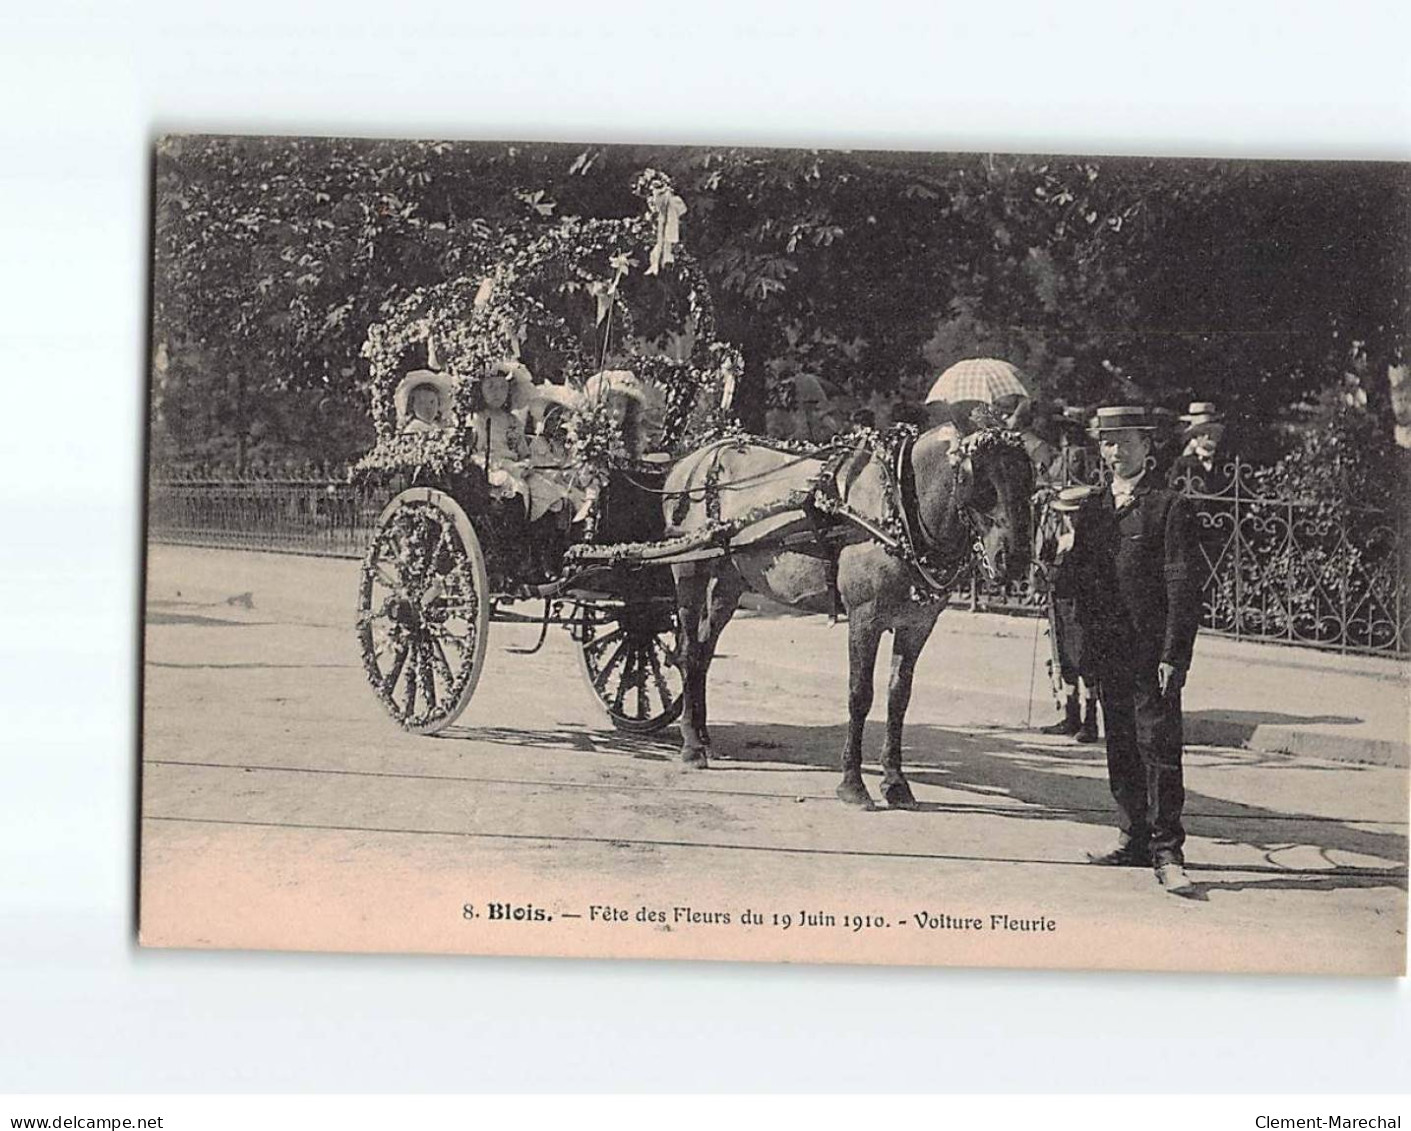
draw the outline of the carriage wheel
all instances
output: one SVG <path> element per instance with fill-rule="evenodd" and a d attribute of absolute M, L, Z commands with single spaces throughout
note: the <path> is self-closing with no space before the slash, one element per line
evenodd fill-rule
<path fill-rule="evenodd" d="M 662 729 L 678 719 L 683 707 L 683 681 L 677 659 L 679 639 L 675 609 L 665 602 L 630 604 L 594 604 L 584 606 L 578 634 L 580 668 L 591 691 L 616 728 L 629 733 L 649 734 Z"/>
<path fill-rule="evenodd" d="M 371 685 L 393 718 L 407 731 L 432 735 L 452 724 L 468 705 L 480 676 L 487 650 L 490 598 L 485 559 L 476 533 L 461 507 L 447 493 L 429 488 L 414 488 L 397 495 L 383 511 L 363 563 L 359 595 L 358 629 L 364 667 Z"/>

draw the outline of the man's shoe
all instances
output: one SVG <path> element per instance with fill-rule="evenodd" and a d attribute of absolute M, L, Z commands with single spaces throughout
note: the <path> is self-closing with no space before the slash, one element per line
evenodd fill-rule
<path fill-rule="evenodd" d="M 1087 853 L 1088 861 L 1094 865 L 1123 867 L 1150 867 L 1152 863 L 1149 849 L 1135 841 L 1125 841 L 1103 854 Z"/>
<path fill-rule="evenodd" d="M 1064 718 L 1053 724 L 1039 728 L 1039 733 L 1047 735 L 1070 736 L 1077 734 L 1081 725 L 1080 710 L 1077 695 L 1073 694 L 1066 697 Z"/>
<path fill-rule="evenodd" d="M 1097 703 L 1095 699 L 1090 699 L 1087 704 L 1085 713 L 1081 724 L 1076 733 L 1076 741 L 1083 744 L 1092 744 L 1099 741 L 1099 736 L 1097 712 Z"/>
<path fill-rule="evenodd" d="M 1191 896 L 1195 890 L 1195 886 L 1188 876 L 1181 862 L 1169 861 L 1156 865 L 1155 870 L 1157 880 L 1168 893 L 1180 896 Z"/>

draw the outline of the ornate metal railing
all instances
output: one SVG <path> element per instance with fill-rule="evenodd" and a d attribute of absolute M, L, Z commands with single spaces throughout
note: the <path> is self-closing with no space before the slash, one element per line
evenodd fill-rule
<path fill-rule="evenodd" d="M 1307 498 L 1271 485 L 1267 471 L 1234 459 L 1199 478 L 1188 474 L 1176 484 L 1193 503 L 1202 571 L 1202 630 L 1224 635 L 1341 651 L 1404 655 L 1411 653 L 1411 605 L 1406 582 L 1411 573 L 1411 551 L 1405 501 L 1392 485 L 1380 502 L 1327 501 Z M 1023 584 L 999 592 L 972 581 L 967 594 L 972 608 L 1011 612 L 1034 612 L 1038 603 Z M 1103 472 L 1079 449 L 1079 458 L 1069 468 L 1066 482 L 1103 483 Z"/>
<path fill-rule="evenodd" d="M 1180 484 L 1195 506 L 1203 577 L 1203 623 L 1208 629 L 1233 635 L 1350 651 L 1406 653 L 1411 642 L 1406 589 L 1408 558 L 1405 501 L 1391 485 L 1382 504 L 1348 500 L 1332 502 L 1304 498 L 1263 485 L 1257 470 L 1237 460 L 1202 481 L 1191 479 Z"/>
<path fill-rule="evenodd" d="M 362 557 L 389 493 L 325 479 L 154 479 L 149 484 L 148 534 L 153 541 L 210 547 L 274 551 L 356 558 Z"/>
<path fill-rule="evenodd" d="M 1282 493 L 1266 485 L 1264 472 L 1237 459 L 1204 482 L 1192 479 L 1180 485 L 1196 510 L 1202 578 L 1202 622 L 1206 632 L 1342 651 L 1405 655 L 1411 652 L 1411 602 L 1406 589 L 1411 557 L 1405 501 L 1390 488 L 1383 503 L 1330 503 Z M 360 557 L 389 492 L 322 479 L 236 480 L 154 479 L 150 488 L 149 529 L 152 540 L 203 546 Z M 999 592 L 970 580 L 961 592 L 972 608 L 1031 614 L 1038 612 L 1038 601 L 1022 583 Z M 1102 472 L 1082 449 L 1073 449 L 1069 482 L 1101 482 Z"/>

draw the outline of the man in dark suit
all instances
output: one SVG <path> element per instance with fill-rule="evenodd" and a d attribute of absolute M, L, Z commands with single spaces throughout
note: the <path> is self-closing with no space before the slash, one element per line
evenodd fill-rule
<path fill-rule="evenodd" d="M 1161 884 L 1173 894 L 1190 895 L 1194 889 L 1184 870 L 1182 813 L 1184 801 L 1181 695 L 1199 621 L 1199 587 L 1195 535 L 1189 502 L 1160 482 L 1150 465 L 1154 420 L 1142 407 L 1111 407 L 1098 409 L 1100 455 L 1112 475 L 1111 485 L 1084 505 L 1082 534 L 1074 549 L 1082 609 L 1100 678 L 1110 786 L 1118 811 L 1120 836 L 1109 852 L 1089 857 L 1096 864 L 1153 867 Z"/>
<path fill-rule="evenodd" d="M 1187 426 L 1179 438 L 1181 452 L 1173 462 L 1167 476 L 1168 484 L 1174 489 L 1208 495 L 1220 495 L 1230 489 L 1230 475 L 1226 469 L 1227 457 L 1221 448 L 1225 428 L 1224 419 L 1213 402 L 1192 402 L 1187 413 L 1180 418 Z"/>

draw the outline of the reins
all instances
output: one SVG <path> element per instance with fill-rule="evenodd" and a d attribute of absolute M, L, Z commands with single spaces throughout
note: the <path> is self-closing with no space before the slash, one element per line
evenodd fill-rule
<path fill-rule="evenodd" d="M 800 455 L 764 471 L 723 482 L 708 483 L 671 490 L 653 487 L 624 472 L 620 472 L 624 480 L 646 493 L 692 500 L 703 499 L 713 492 L 721 492 L 743 490 L 747 486 L 763 482 L 789 469 L 811 460 L 826 459 L 827 455 L 838 448 L 822 447 L 812 454 Z M 741 438 L 753 446 L 764 447 L 774 451 L 783 451 L 753 437 Z M 718 440 L 711 456 L 717 456 L 724 447 L 736 444 L 735 440 Z"/>

